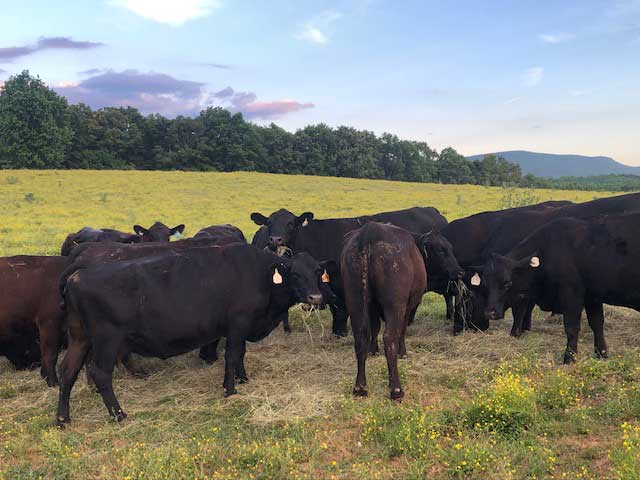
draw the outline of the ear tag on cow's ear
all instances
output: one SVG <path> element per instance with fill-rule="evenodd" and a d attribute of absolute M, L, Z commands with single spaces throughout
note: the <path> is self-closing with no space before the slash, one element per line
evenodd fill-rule
<path fill-rule="evenodd" d="M 330 278 L 328 273 L 327 273 L 326 269 L 325 269 L 321 277 L 322 282 L 324 283 L 328 283 L 330 282 Z"/>
<path fill-rule="evenodd" d="M 474 286 L 479 286 L 481 283 L 481 277 L 477 274 L 479 273 L 475 273 L 472 277 L 470 283 Z"/>
<path fill-rule="evenodd" d="M 302 224 L 302 227 L 304 227 L 308 226 L 309 222 L 307 218 L 305 218 Z"/>
<path fill-rule="evenodd" d="M 530 261 L 529 265 L 533 268 L 538 268 L 540 265 L 540 261 L 539 257 L 535 256 L 533 256 L 530 260 Z"/>
<path fill-rule="evenodd" d="M 279 285 L 283 283 L 283 278 L 281 274 L 279 272 L 277 268 L 276 268 L 272 278 L 272 280 L 274 284 Z"/>
<path fill-rule="evenodd" d="M 179 231 L 176 231 L 173 235 L 174 238 L 176 239 L 180 239 L 182 235 L 181 234 Z"/>

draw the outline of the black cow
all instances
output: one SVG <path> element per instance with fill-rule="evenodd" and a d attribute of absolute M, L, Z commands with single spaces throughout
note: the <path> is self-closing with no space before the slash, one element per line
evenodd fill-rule
<path fill-rule="evenodd" d="M 328 219 L 316 220 L 312 212 L 306 212 L 298 216 L 285 209 L 278 210 L 267 217 L 258 213 L 251 214 L 251 218 L 256 224 L 264 226 L 255 235 L 252 244 L 260 248 L 268 247 L 277 252 L 285 247 L 295 252 L 307 252 L 315 258 L 339 262 L 344 236 L 370 221 L 392 224 L 414 233 L 421 234 L 441 230 L 448 222 L 434 207 L 415 207 L 408 209 L 352 218 Z M 333 334 L 340 336 L 347 336 L 347 313 L 343 298 L 337 296 L 336 304 L 330 306 L 333 317 Z"/>
<path fill-rule="evenodd" d="M 220 246 L 235 243 L 247 243 L 246 239 L 242 231 L 236 226 L 229 224 L 224 224 L 222 225 L 216 225 L 203 228 L 196 233 L 193 238 L 194 240 L 198 241 L 202 240 L 211 242 L 211 244 Z"/>
<path fill-rule="evenodd" d="M 69 422 L 69 400 L 71 389 L 91 347 L 93 357 L 90 372 L 110 414 L 118 421 L 125 417 L 112 389 L 112 372 L 119 352 L 132 352 L 151 357 L 167 358 L 185 353 L 226 336 L 224 388 L 227 396 L 236 393 L 235 376 L 242 382 L 247 380 L 243 361 L 246 341 L 257 341 L 265 337 L 276 327 L 281 314 L 298 301 L 317 305 L 324 299 L 320 289 L 324 270 L 309 254 L 299 254 L 290 259 L 282 258 L 247 245 L 231 245 L 223 247 L 208 247 L 186 251 L 181 254 L 110 263 L 77 271 L 68 280 L 65 292 L 65 301 L 69 326 L 69 346 L 61 367 L 61 383 L 57 420 L 62 425 Z"/>
<path fill-rule="evenodd" d="M 640 210 L 640 194 L 628 194 L 619 196 L 604 198 L 578 204 L 560 205 L 556 202 L 548 202 L 530 207 L 508 210 L 503 214 L 499 212 L 487 212 L 451 222 L 442 232 L 452 243 L 456 257 L 465 270 L 471 274 L 466 278 L 470 280 L 492 253 L 505 254 L 536 229 L 557 218 L 575 218 L 590 219 L 602 214 L 627 212 Z M 466 284 L 472 293 L 473 307 L 469 309 L 468 314 L 473 316 L 473 320 L 467 319 L 471 325 L 483 330 L 490 326 L 483 313 L 486 292 L 484 286 L 474 286 L 470 282 Z M 534 305 L 531 304 L 525 307 L 524 321 L 520 327 L 530 329 L 531 315 Z M 454 334 L 460 332 L 464 325 L 458 320 L 462 318 L 458 314 L 454 323 Z M 512 335 L 519 335 L 518 326 L 514 324 Z M 505 307 L 512 306 L 506 303 Z"/>
<path fill-rule="evenodd" d="M 58 292 L 59 277 L 67 265 L 68 258 L 59 256 L 16 256 L 0 258 L 0 341 L 0 356 L 5 355 L 17 369 L 28 368 L 41 361 L 41 374 L 49 386 L 57 385 L 56 364 L 58 354 L 62 344 L 64 312 L 61 307 L 61 298 Z"/>
<path fill-rule="evenodd" d="M 90 227 L 84 227 L 78 232 L 69 234 L 66 238 L 61 248 L 61 256 L 68 256 L 79 244 L 94 242 L 114 242 L 127 244 L 131 244 L 145 242 L 168 242 L 171 236 L 180 233 L 184 230 L 185 226 L 181 224 L 175 227 L 170 228 L 159 222 L 155 222 L 148 230 L 138 225 L 134 225 L 133 229 L 137 233 L 127 233 L 112 229 L 97 229 Z"/>
<path fill-rule="evenodd" d="M 375 222 L 370 222 L 347 236 L 341 256 L 341 269 L 346 301 L 355 341 L 355 351 L 357 359 L 357 375 L 353 394 L 360 396 L 367 396 L 365 366 L 368 350 L 377 351 L 377 339 L 381 318 L 386 322 L 383 338 L 389 374 L 390 399 L 400 400 L 403 395 L 397 365 L 397 357 L 406 353 L 404 338 L 407 325 L 412 322 L 426 288 L 427 276 L 423 257 L 412 234 L 400 228 Z"/>
<path fill-rule="evenodd" d="M 60 292 L 63 293 L 68 277 L 79 269 L 97 265 L 107 262 L 130 260 L 152 256 L 169 252 L 181 252 L 200 247 L 209 246 L 221 246 L 235 243 L 246 244 L 244 236 L 238 228 L 232 225 L 210 226 L 200 230 L 193 238 L 167 243 L 148 243 L 133 245 L 124 245 L 111 242 L 89 243 L 80 246 L 73 251 L 69 258 L 69 264 L 60 277 Z M 217 360 L 217 351 L 218 341 L 209 345 L 201 347 L 199 357 L 210 365 Z M 131 373 L 138 374 L 143 372 L 133 364 L 128 356 L 123 356 L 121 359 L 124 365 Z"/>
<path fill-rule="evenodd" d="M 521 325 L 523 308 L 516 309 L 516 305 L 526 305 L 530 300 L 539 305 L 541 309 L 563 314 L 567 341 L 564 363 L 575 362 L 581 314 L 584 307 L 594 335 L 595 352 L 598 357 L 608 357 L 604 334 L 603 303 L 640 309 L 640 212 L 605 216 L 587 221 L 570 218 L 558 219 L 540 228 L 520 243 L 505 256 L 493 255 L 484 266 L 481 278 L 476 278 L 476 283 L 483 283 L 488 293 L 485 313 L 488 318 L 499 317 L 505 302 L 510 302 L 514 307 L 514 322 Z"/>

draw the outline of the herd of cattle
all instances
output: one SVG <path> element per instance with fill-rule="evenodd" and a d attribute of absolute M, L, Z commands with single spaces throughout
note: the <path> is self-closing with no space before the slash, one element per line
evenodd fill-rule
<path fill-rule="evenodd" d="M 190 239 L 168 241 L 184 230 L 184 224 L 171 228 L 158 222 L 148 229 L 135 225 L 133 234 L 114 230 L 85 228 L 66 237 L 59 256 L 17 256 L 0 258 L 0 352 L 19 370 L 41 365 L 41 374 L 49 386 L 59 385 L 56 367 L 59 350 L 67 348 L 61 364 L 57 423 L 69 423 L 69 395 L 83 365 L 112 417 L 119 420 L 126 417 L 113 391 L 112 376 L 116 362 L 135 372 L 131 353 L 164 359 L 200 348 L 200 358 L 209 363 L 216 361 L 219 339 L 225 338 L 224 395 L 236 393 L 235 383 L 248 381 L 244 365 L 245 343 L 264 338 L 281 323 L 289 332 L 288 309 L 298 303 L 332 310 L 334 335 L 347 336 L 347 321 L 350 317 L 358 365 L 354 395 L 367 395 L 365 368 L 366 355 L 378 353 L 378 332 L 384 319 L 384 351 L 388 362 L 390 397 L 403 398 L 397 367 L 397 357 L 406 355 L 404 335 L 426 290 L 443 294 L 455 335 L 465 329 L 487 330 L 490 320 L 503 318 L 506 309 L 511 307 L 514 319 L 511 334 L 517 337 L 530 328 L 533 306 L 563 315 L 567 341 L 563 362 L 574 362 L 583 308 L 594 334 L 595 354 L 607 358 L 604 330 L 603 303 L 640 309 L 640 193 L 604 198 L 578 204 L 557 200 L 524 207 L 478 214 L 449 223 L 434 207 L 421 207 L 354 218 L 318 220 L 309 211 L 297 216 L 284 208 L 266 216 L 255 212 L 250 217 L 259 227 L 250 246 L 241 231 L 232 225 L 207 226 Z"/>

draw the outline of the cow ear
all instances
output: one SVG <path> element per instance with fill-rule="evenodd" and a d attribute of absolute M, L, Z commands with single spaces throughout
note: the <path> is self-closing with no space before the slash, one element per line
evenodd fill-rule
<path fill-rule="evenodd" d="M 314 215 L 312 212 L 304 212 L 304 213 L 297 217 L 297 223 L 303 226 L 304 227 L 308 226 L 309 222 L 313 219 Z"/>
<path fill-rule="evenodd" d="M 172 236 L 177 234 L 178 236 L 184 232 L 185 226 L 184 224 L 180 224 L 180 225 L 174 227 L 170 229 L 170 235 Z"/>
<path fill-rule="evenodd" d="M 258 225 L 266 225 L 268 221 L 268 218 L 261 214 L 257 212 L 255 212 L 250 215 L 251 220 Z"/>
<path fill-rule="evenodd" d="M 337 262 L 333 260 L 328 260 L 320 262 L 321 269 L 322 267 L 324 271 L 323 273 L 322 280 L 325 284 L 332 280 L 336 280 L 340 273 L 339 266 Z M 326 281 L 325 278 L 325 273 L 326 275 Z"/>
<path fill-rule="evenodd" d="M 148 230 L 145 228 L 139 225 L 134 225 L 133 229 L 135 232 L 137 234 L 141 236 L 142 236 L 148 233 Z"/>

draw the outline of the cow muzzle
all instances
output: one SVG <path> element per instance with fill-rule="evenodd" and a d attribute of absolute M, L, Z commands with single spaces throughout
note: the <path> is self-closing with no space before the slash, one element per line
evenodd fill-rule
<path fill-rule="evenodd" d="M 323 302 L 323 295 L 321 294 L 308 294 L 306 298 L 306 302 L 311 305 L 318 306 L 322 304 Z"/>

